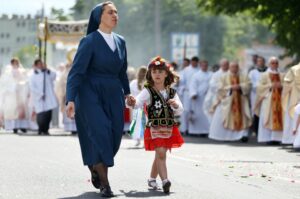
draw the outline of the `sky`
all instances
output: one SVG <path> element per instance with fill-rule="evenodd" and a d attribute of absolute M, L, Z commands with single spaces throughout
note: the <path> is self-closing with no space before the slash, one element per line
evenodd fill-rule
<path fill-rule="evenodd" d="M 10 15 L 14 14 L 21 15 L 26 15 L 28 14 L 35 15 L 39 9 L 40 11 L 44 3 L 45 13 L 47 16 L 48 14 L 49 16 L 51 7 L 53 7 L 57 9 L 63 8 L 67 14 L 69 12 L 69 8 L 73 6 L 75 4 L 75 0 L 0 0 L 0 17 L 2 14 L 6 14 Z"/>

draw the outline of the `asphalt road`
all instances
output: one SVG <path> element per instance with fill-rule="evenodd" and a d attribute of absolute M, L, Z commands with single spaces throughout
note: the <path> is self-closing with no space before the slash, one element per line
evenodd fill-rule
<path fill-rule="evenodd" d="M 145 152 L 142 147 L 135 147 L 135 142 L 124 136 L 121 148 L 115 159 L 115 167 L 109 170 L 109 174 L 111 186 L 117 198 L 171 198 L 186 199 L 191 198 L 200 199 L 233 199 L 237 198 L 248 199 L 269 199 L 293 199 L 300 198 L 300 153 L 292 151 L 290 147 L 274 146 L 259 145 L 252 141 L 246 144 L 242 143 L 215 142 L 206 138 L 194 137 L 185 137 L 186 144 L 181 148 L 172 150 L 168 155 L 168 166 L 169 178 L 172 182 L 171 193 L 168 197 L 161 190 L 153 191 L 148 189 L 146 181 L 149 176 L 152 161 L 154 154 L 150 152 Z M 99 191 L 93 188 L 91 184 L 89 171 L 82 164 L 78 138 L 57 130 L 51 130 L 52 136 L 38 136 L 34 133 L 22 134 L 17 135 L 0 131 L 0 199 L 13 199 L 17 198 L 28 199 L 74 199 L 89 198 L 93 199 L 100 198 Z"/>

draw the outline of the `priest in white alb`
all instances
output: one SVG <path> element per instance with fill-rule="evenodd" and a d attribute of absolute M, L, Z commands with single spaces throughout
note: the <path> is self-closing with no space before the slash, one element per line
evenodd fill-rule
<path fill-rule="evenodd" d="M 49 135 L 50 123 L 52 119 L 52 110 L 58 106 L 58 101 L 54 91 L 54 82 L 56 78 L 56 73 L 46 67 L 46 65 L 40 59 L 36 59 L 34 62 L 35 69 L 30 78 L 29 83 L 31 95 L 33 103 L 34 112 L 36 113 L 36 118 L 38 126 L 38 135 Z"/>
<path fill-rule="evenodd" d="M 249 72 L 248 76 L 251 82 L 252 88 L 251 87 L 250 98 L 250 103 L 251 111 L 253 119 L 252 125 L 250 129 L 250 135 L 253 131 L 257 136 L 258 130 L 259 120 L 259 116 L 255 114 L 254 110 L 256 99 L 256 91 L 257 85 L 261 77 L 261 76 L 268 68 L 269 67 L 265 66 L 265 60 L 263 57 L 259 56 L 257 58 L 257 63 L 255 67 Z"/>
<path fill-rule="evenodd" d="M 183 91 L 184 89 L 184 94 L 182 102 L 185 109 L 183 113 L 181 114 L 180 119 L 180 131 L 181 133 L 185 133 L 189 130 L 188 129 L 189 111 L 190 103 L 189 86 L 190 88 L 191 79 L 194 74 L 200 70 L 199 67 L 199 58 L 197 57 L 193 57 L 191 60 L 191 65 L 182 70 L 182 75 L 181 84 Z"/>
<path fill-rule="evenodd" d="M 208 62 L 206 61 L 201 61 L 200 68 L 200 70 L 196 73 L 195 73 L 191 79 L 191 83 L 189 89 L 189 93 L 191 102 L 190 107 L 190 116 L 188 126 L 188 130 L 189 134 L 200 135 L 207 135 L 209 131 L 209 122 L 202 108 L 205 96 L 208 90 L 209 84 L 210 79 L 212 75 L 212 71 L 208 71 Z"/>

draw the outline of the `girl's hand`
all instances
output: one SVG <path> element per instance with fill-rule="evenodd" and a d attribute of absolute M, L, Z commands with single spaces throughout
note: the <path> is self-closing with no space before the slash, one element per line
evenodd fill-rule
<path fill-rule="evenodd" d="M 167 102 L 170 106 L 176 109 L 179 107 L 179 106 L 174 99 L 169 99 Z"/>
<path fill-rule="evenodd" d="M 126 102 L 128 106 L 134 107 L 136 103 L 136 99 L 131 95 L 127 95 L 126 98 Z"/>
<path fill-rule="evenodd" d="M 75 106 L 74 102 L 70 101 L 69 101 L 66 108 L 66 113 L 68 118 L 74 119 L 75 113 Z"/>

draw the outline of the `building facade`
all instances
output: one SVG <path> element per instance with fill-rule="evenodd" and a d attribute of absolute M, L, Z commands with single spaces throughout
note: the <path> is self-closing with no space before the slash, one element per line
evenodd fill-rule
<path fill-rule="evenodd" d="M 37 35 L 37 17 L 33 17 L 29 15 L 25 17 L 23 16 L 13 15 L 10 17 L 7 15 L 2 15 L 0 18 L 0 67 L 4 66 L 9 64 L 11 58 L 20 50 L 25 47 L 30 46 L 34 46 L 38 44 Z M 31 66 L 26 66 L 29 67 Z"/>

